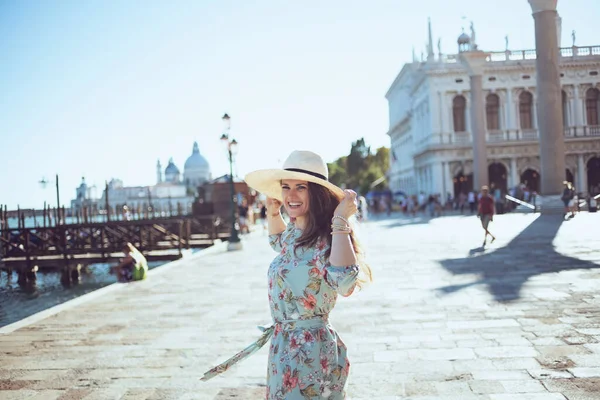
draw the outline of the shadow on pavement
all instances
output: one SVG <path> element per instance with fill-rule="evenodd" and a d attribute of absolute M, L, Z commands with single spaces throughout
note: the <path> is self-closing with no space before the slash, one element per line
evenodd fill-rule
<path fill-rule="evenodd" d="M 508 302 L 519 299 L 522 286 L 533 276 L 567 270 L 600 268 L 599 264 L 562 255 L 556 252 L 552 242 L 564 220 L 558 215 L 541 215 L 506 246 L 494 251 L 482 254 L 484 247 L 469 250 L 469 258 L 443 260 L 439 263 L 447 270 L 456 275 L 465 274 L 478 274 L 482 279 L 465 284 L 442 287 L 436 290 L 446 294 L 455 292 L 473 285 L 486 284 L 490 293 L 498 302 Z"/>
<path fill-rule="evenodd" d="M 432 217 L 427 214 L 424 214 L 420 212 L 414 217 L 396 211 L 389 216 L 385 215 L 377 214 L 369 219 L 368 221 L 375 222 L 383 222 L 382 228 L 395 228 L 404 226 L 426 224 L 430 223 L 433 220 L 442 218 L 462 216 L 466 217 L 470 214 L 447 213 L 439 216 Z"/>

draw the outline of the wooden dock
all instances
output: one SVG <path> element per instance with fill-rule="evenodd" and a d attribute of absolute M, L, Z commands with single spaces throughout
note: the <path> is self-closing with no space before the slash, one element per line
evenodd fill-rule
<path fill-rule="evenodd" d="M 58 267 L 74 263 L 89 263 L 106 261 L 123 256 L 122 249 L 124 243 L 130 242 L 151 260 L 163 259 L 168 260 L 180 258 L 185 249 L 210 247 L 217 239 L 227 240 L 230 235 L 230 221 L 224 221 L 215 215 L 203 216 L 179 216 L 178 217 L 145 219 L 126 221 L 93 222 L 30 228 L 19 227 L 0 230 L 0 256 L 6 268 L 21 266 L 30 268 L 35 265 L 41 268 L 52 266 Z"/>

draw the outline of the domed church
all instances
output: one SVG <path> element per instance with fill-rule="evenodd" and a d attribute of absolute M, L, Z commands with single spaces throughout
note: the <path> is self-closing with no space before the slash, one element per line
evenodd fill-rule
<path fill-rule="evenodd" d="M 180 206 L 184 212 L 191 212 L 193 202 L 200 186 L 211 180 L 210 166 L 207 161 L 200 153 L 198 143 L 194 142 L 191 156 L 185 161 L 182 181 L 180 170 L 175 164 L 171 157 L 164 171 L 159 159 L 156 165 L 156 184 L 152 186 L 124 186 L 120 179 L 112 179 L 108 185 L 109 195 L 108 199 L 110 206 L 120 211 L 125 205 L 132 209 L 151 207 L 156 210 L 175 210 Z M 106 189 L 102 195 L 100 204 L 106 204 Z"/>
<path fill-rule="evenodd" d="M 176 166 L 172 158 L 170 158 L 167 166 L 164 171 L 164 182 L 160 160 L 157 164 L 157 184 L 164 184 L 162 183 L 175 184 L 184 186 L 189 190 L 195 191 L 203 184 L 211 179 L 210 167 L 207 160 L 200 154 L 198 143 L 194 142 L 191 156 L 186 161 L 184 165 L 183 182 L 181 179 L 180 169 Z"/>
<path fill-rule="evenodd" d="M 194 141 L 192 154 L 186 161 L 184 165 L 184 173 L 183 177 L 186 187 L 195 189 L 211 179 L 210 167 L 207 161 L 200 153 L 198 143 Z"/>

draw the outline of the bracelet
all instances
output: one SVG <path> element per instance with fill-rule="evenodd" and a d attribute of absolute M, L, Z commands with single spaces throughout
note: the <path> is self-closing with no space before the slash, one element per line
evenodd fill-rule
<path fill-rule="evenodd" d="M 339 215 L 334 215 L 332 218 L 332 224 L 336 218 L 339 219 L 340 219 L 348 225 L 350 225 L 349 221 L 345 218 Z"/>
<path fill-rule="evenodd" d="M 335 233 L 338 232 L 346 233 L 350 233 L 353 232 L 349 229 L 339 229 L 337 230 L 332 230 L 331 232 Z"/>
<path fill-rule="evenodd" d="M 350 229 L 350 225 L 336 224 L 335 223 L 331 225 L 332 230 L 333 229 L 335 228 L 346 229 Z"/>
<path fill-rule="evenodd" d="M 334 232 L 339 232 L 348 233 L 352 232 L 352 231 L 351 227 L 347 226 L 337 225 L 332 225 L 331 227 L 331 231 Z"/>
<path fill-rule="evenodd" d="M 331 235 L 338 234 L 349 234 L 352 232 L 350 231 L 333 231 L 332 230 Z"/>

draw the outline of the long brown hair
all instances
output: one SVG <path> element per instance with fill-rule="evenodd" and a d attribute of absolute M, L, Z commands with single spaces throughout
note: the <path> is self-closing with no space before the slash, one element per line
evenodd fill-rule
<path fill-rule="evenodd" d="M 306 224 L 301 235 L 296 242 L 295 249 L 299 247 L 313 247 L 317 245 L 320 240 L 326 239 L 328 246 L 325 256 L 329 258 L 331 251 L 332 238 L 331 231 L 331 221 L 336 207 L 340 204 L 340 200 L 333 193 L 323 186 L 308 181 L 309 205 L 309 211 L 306 216 Z M 370 267 L 364 260 L 364 254 L 353 229 L 350 235 L 351 242 L 357 257 L 360 270 L 360 275 L 357 284 L 358 287 L 362 287 L 367 283 L 372 281 L 372 273 Z"/>

